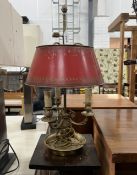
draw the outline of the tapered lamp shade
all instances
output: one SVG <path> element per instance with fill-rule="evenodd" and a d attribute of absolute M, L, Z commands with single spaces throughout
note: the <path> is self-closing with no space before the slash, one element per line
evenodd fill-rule
<path fill-rule="evenodd" d="M 86 87 L 103 83 L 103 81 L 101 73 L 94 51 L 92 47 L 85 46 L 65 45 L 43 45 L 45 46 L 40 46 L 36 48 L 36 50 L 32 64 L 30 68 L 26 82 L 26 84 L 34 86 L 47 87 L 58 87 L 65 88 L 82 87 Z"/>

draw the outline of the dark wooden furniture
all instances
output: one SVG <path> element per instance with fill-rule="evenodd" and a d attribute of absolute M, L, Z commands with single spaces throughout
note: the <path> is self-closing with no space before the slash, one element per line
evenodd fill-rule
<path fill-rule="evenodd" d="M 89 172 L 90 175 L 95 174 L 97 175 L 99 172 L 100 168 L 100 164 L 98 160 L 95 147 L 93 143 L 92 136 L 93 135 L 87 134 L 85 136 L 87 140 L 87 142 L 85 146 L 74 155 L 62 157 L 61 156 L 57 156 L 50 152 L 49 149 L 46 148 L 44 144 L 45 134 L 42 134 L 39 140 L 32 157 L 30 162 L 29 167 L 31 169 L 42 170 L 57 170 L 62 174 L 70 173 L 71 174 L 78 172 L 78 174 L 80 173 Z M 45 172 L 41 171 L 42 173 L 46 174 L 46 171 Z"/>
<path fill-rule="evenodd" d="M 104 175 L 136 175 L 137 173 L 137 109 L 95 109 L 94 112 L 95 114 L 93 122 L 94 128 L 94 141 L 100 161 L 101 161 L 102 173 Z"/>
<path fill-rule="evenodd" d="M 92 97 L 92 108 L 95 109 L 131 109 L 136 109 L 137 107 L 137 105 L 133 103 L 126 98 L 121 95 L 117 94 L 93 94 Z M 67 109 L 70 109 L 76 112 L 76 116 L 74 120 L 77 122 L 79 122 L 81 121 L 83 117 L 82 117 L 81 113 L 84 109 L 85 105 L 84 103 L 85 99 L 85 95 L 83 94 L 67 94 Z M 77 132 L 84 133 L 89 133 L 93 134 L 93 124 L 92 117 L 89 117 L 88 122 L 85 124 L 87 125 L 77 126 L 74 125 L 74 127 Z"/>

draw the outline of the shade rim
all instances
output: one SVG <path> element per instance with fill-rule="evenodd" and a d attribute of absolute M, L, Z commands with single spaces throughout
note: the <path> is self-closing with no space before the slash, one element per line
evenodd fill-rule
<path fill-rule="evenodd" d="M 101 74 L 100 70 L 94 51 L 90 46 L 76 45 L 44 45 L 40 46 L 37 46 L 36 53 L 35 53 L 33 62 L 28 74 L 26 83 L 29 85 L 43 87 L 52 87 L 73 88 L 77 88 L 90 87 L 93 85 L 99 85 L 103 82 L 103 78 Z"/>
<path fill-rule="evenodd" d="M 55 88 L 68 89 L 75 89 L 86 88 L 91 87 L 98 86 L 101 84 L 95 85 L 85 85 L 81 86 L 83 85 L 75 86 L 61 86 L 57 85 L 59 86 L 55 85 L 57 86 L 49 85 L 44 86 L 46 85 L 41 86 L 43 85 L 37 85 L 26 83 L 24 84 L 27 85 L 31 87 L 36 87 L 47 88 L 51 88 L 51 89 Z"/>
<path fill-rule="evenodd" d="M 35 48 L 51 47 L 60 47 L 58 46 L 69 47 L 67 46 L 72 47 L 79 47 L 88 48 L 92 48 L 93 49 L 95 47 L 89 46 L 85 45 L 87 46 L 83 45 L 79 45 L 75 44 L 77 45 L 73 44 L 75 45 L 67 44 L 68 45 L 64 44 L 66 45 L 61 44 L 59 45 L 52 44 L 50 45 L 40 45 Z"/>

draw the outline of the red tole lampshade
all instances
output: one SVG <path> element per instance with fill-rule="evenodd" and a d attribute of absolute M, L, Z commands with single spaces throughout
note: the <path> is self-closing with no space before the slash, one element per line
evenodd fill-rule
<path fill-rule="evenodd" d="M 47 87 L 61 87 L 63 88 L 84 87 L 101 84 L 103 81 L 101 73 L 94 51 L 92 47 L 85 46 L 69 45 L 43 45 L 45 46 L 40 46 L 36 48 L 36 50 L 32 64 L 27 77 L 26 84 L 34 86 Z"/>

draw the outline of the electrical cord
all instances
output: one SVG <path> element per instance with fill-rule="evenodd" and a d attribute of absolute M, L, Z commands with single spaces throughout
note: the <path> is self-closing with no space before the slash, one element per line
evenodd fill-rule
<path fill-rule="evenodd" d="M 9 171 L 2 173 L 0 171 L 0 175 L 5 175 L 5 174 L 13 172 L 18 169 L 20 164 L 19 161 L 18 157 L 16 153 L 10 143 L 8 139 L 5 139 L 1 141 L 0 144 L 1 145 L 3 145 L 0 151 L 0 156 L 5 154 L 8 153 L 9 149 L 9 147 L 10 147 L 14 154 L 16 158 L 17 162 L 17 167 Z"/>

